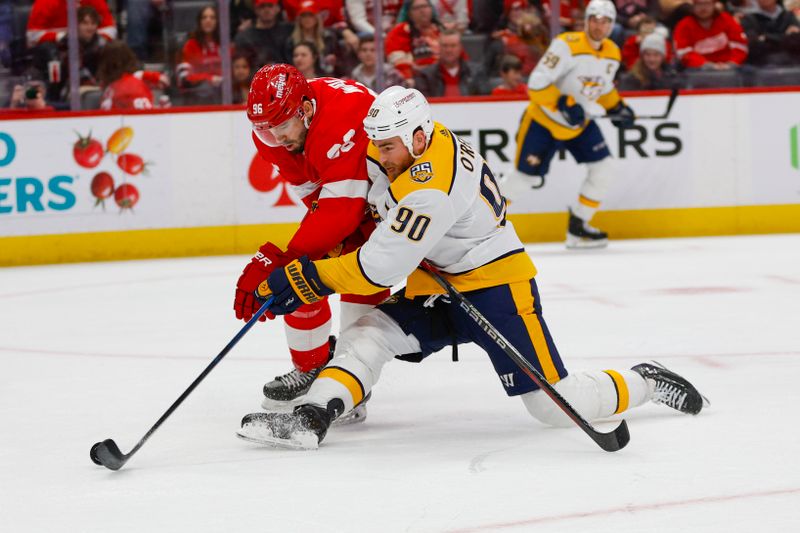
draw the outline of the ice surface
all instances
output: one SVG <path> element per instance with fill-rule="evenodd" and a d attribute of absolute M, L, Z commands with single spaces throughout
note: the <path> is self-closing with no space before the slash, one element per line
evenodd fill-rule
<path fill-rule="evenodd" d="M 713 404 L 698 417 L 683 416 L 662 406 L 648 405 L 627 414 L 632 440 L 626 449 L 613 454 L 601 451 L 578 429 L 549 429 L 532 420 L 518 400 L 507 398 L 486 356 L 468 345 L 460 349 L 461 363 L 451 363 L 448 349 L 419 365 L 397 361 L 387 366 L 373 395 L 366 423 L 332 429 L 317 452 L 285 451 L 253 446 L 234 437 L 243 414 L 259 410 L 263 382 L 289 370 L 282 327 L 274 322 L 256 326 L 121 471 L 112 472 L 90 463 L 90 445 L 110 436 L 126 453 L 240 328 L 232 313 L 233 286 L 246 257 L 225 257 L 10 268 L 0 270 L 0 531 L 4 532 L 443 531 L 630 532 L 800 531 L 800 419 L 800 235 L 613 242 L 606 251 L 568 252 L 559 245 L 532 246 L 546 318 L 569 369 L 623 368 L 653 358 L 690 378 Z"/>

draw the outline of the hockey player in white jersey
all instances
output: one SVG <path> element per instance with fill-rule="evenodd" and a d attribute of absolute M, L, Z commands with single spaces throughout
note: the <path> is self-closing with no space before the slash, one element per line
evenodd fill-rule
<path fill-rule="evenodd" d="M 440 286 L 418 266 L 424 259 L 437 268 L 541 373 L 588 420 L 607 417 L 652 400 L 693 415 L 703 408 L 703 398 L 687 380 L 662 367 L 645 363 L 631 369 L 568 374 L 544 320 L 533 265 L 506 214 L 506 205 L 490 168 L 477 151 L 443 125 L 432 121 L 429 104 L 418 90 L 391 87 L 378 96 L 363 123 L 372 143 L 368 151 L 370 179 L 373 183 L 368 198 L 381 222 L 358 251 L 335 258 L 311 261 L 303 257 L 272 273 L 257 291 L 258 298 L 274 297 L 271 311 L 279 315 L 333 293 L 371 294 L 408 279 L 405 287 L 342 332 L 334 357 L 325 367 L 293 413 L 256 413 L 245 416 L 239 433 L 243 438 L 279 446 L 313 448 L 323 439 L 332 421 L 361 403 L 379 379 L 383 366 L 399 354 L 423 358 L 452 344 L 474 342 L 486 351 L 508 396 L 519 396 L 532 417 L 552 425 L 570 424 L 569 419 L 475 322 L 443 297 Z"/>
<path fill-rule="evenodd" d="M 620 63 L 620 51 L 616 44 L 608 38 L 616 16 L 615 5 L 609 0 L 591 0 L 585 11 L 586 26 L 584 31 L 563 33 L 554 39 L 530 76 L 528 85 L 530 102 L 522 118 L 516 139 L 515 167 L 502 185 L 503 192 L 512 202 L 526 191 L 543 186 L 552 158 L 560 146 L 566 148 L 578 163 L 586 163 L 587 173 L 576 201 L 570 207 L 566 245 L 570 248 L 607 246 L 607 234 L 588 224 L 607 194 L 615 176 L 613 161 L 600 129 L 588 115 L 601 107 L 614 117 L 611 121 L 618 127 L 630 126 L 635 118 L 633 112 L 619 96 L 613 81 Z"/>

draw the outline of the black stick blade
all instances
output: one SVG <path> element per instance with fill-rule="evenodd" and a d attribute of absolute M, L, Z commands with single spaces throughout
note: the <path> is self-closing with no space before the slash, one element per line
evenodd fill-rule
<path fill-rule="evenodd" d="M 95 464 L 103 466 L 111 470 L 119 470 L 125 463 L 127 459 L 122 453 L 116 444 L 112 439 L 108 439 L 102 442 L 99 442 L 93 445 L 90 451 L 90 458 Z"/>
<path fill-rule="evenodd" d="M 618 451 L 626 446 L 630 440 L 630 436 L 626 421 L 623 420 L 617 428 L 611 432 L 607 433 L 603 433 L 595 432 L 592 436 L 593 440 L 604 450 L 610 452 Z"/>

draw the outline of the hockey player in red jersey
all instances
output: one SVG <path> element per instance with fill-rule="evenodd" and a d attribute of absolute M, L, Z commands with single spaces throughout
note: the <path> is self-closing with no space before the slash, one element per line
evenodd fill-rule
<path fill-rule="evenodd" d="M 263 67 L 254 76 L 248 96 L 247 113 L 253 128 L 252 137 L 261 157 L 277 166 L 282 175 L 309 209 L 284 252 L 272 242 L 266 242 L 247 265 L 237 283 L 234 306 L 237 318 L 248 321 L 261 306 L 254 296 L 255 289 L 274 270 L 304 255 L 314 258 L 332 257 L 355 250 L 366 240 L 375 226 L 366 198 L 369 184 L 366 166 L 368 140 L 362 122 L 374 99 L 374 94 L 359 83 L 331 78 L 320 78 L 307 81 L 293 65 L 276 64 Z M 286 333 L 294 370 L 264 385 L 265 406 L 272 407 L 277 403 L 290 401 L 305 393 L 333 352 L 329 337 L 331 326 L 331 311 L 327 299 L 300 308 L 285 318 Z M 341 295 L 341 328 L 345 327 L 388 296 L 388 290 L 369 296 Z"/>

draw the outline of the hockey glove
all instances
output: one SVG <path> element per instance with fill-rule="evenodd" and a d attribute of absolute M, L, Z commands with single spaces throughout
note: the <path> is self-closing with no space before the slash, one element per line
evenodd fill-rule
<path fill-rule="evenodd" d="M 634 125 L 635 117 L 633 109 L 623 102 L 625 101 L 620 100 L 617 105 L 607 111 L 608 114 L 611 118 L 612 124 L 618 128 L 629 128 Z"/>
<path fill-rule="evenodd" d="M 275 270 L 266 281 L 262 282 L 256 290 L 255 295 L 262 303 L 271 295 L 275 296 L 270 311 L 276 315 L 290 314 L 296 310 L 302 305 L 316 302 L 335 292 L 323 284 L 313 263 L 306 255 L 298 259 L 292 261 L 283 268 Z"/>
<path fill-rule="evenodd" d="M 580 104 L 574 102 L 574 100 L 566 95 L 559 96 L 557 103 L 557 108 L 568 123 L 574 126 L 580 126 L 585 122 L 586 118 L 585 110 L 583 108 Z"/>
<path fill-rule="evenodd" d="M 265 281 L 274 270 L 284 266 L 291 261 L 291 257 L 284 253 L 274 244 L 267 242 L 258 251 L 244 269 L 237 283 L 233 308 L 237 318 L 247 321 L 258 311 L 262 303 L 257 300 L 255 292 L 261 282 Z M 275 314 L 268 312 L 261 316 L 260 321 L 264 321 L 268 318 L 273 319 Z"/>

